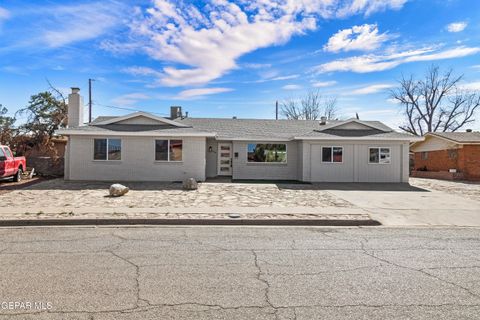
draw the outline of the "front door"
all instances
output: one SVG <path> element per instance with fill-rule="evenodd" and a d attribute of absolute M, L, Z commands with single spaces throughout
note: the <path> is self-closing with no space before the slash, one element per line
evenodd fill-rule
<path fill-rule="evenodd" d="M 218 146 L 218 175 L 221 176 L 231 176 L 232 174 L 232 143 L 219 143 Z"/>

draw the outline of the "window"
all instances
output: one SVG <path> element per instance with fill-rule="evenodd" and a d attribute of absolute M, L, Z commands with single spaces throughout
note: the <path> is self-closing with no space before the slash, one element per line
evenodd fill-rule
<path fill-rule="evenodd" d="M 287 150 L 286 144 L 248 144 L 247 151 L 247 158 L 248 162 L 265 163 L 287 163 Z"/>
<path fill-rule="evenodd" d="M 421 155 L 421 159 L 423 160 L 427 160 L 428 158 L 428 152 L 422 152 Z"/>
<path fill-rule="evenodd" d="M 183 155 L 183 140 L 155 140 L 155 161 L 166 161 L 177 162 L 182 161 Z"/>
<path fill-rule="evenodd" d="M 12 158 L 13 156 L 9 148 L 5 148 L 5 154 L 8 156 L 6 157 Z"/>
<path fill-rule="evenodd" d="M 322 147 L 322 162 L 327 163 L 342 163 L 343 161 L 343 147 Z"/>
<path fill-rule="evenodd" d="M 390 162 L 390 148 L 369 148 L 369 163 L 374 164 L 389 164 Z"/>
<path fill-rule="evenodd" d="M 449 159 L 453 159 L 451 160 L 457 159 L 458 155 L 458 153 L 457 149 L 448 149 L 448 155 Z"/>
<path fill-rule="evenodd" d="M 6 158 L 6 155 L 3 149 L 3 148 L 0 147 L 0 158 Z"/>
<path fill-rule="evenodd" d="M 94 139 L 94 160 L 121 160 L 121 139 Z"/>

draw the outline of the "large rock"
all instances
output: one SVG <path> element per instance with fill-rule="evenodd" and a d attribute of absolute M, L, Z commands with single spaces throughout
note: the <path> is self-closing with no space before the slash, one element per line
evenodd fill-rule
<path fill-rule="evenodd" d="M 183 189 L 188 190 L 197 190 L 198 188 L 198 182 L 193 178 L 189 178 L 183 181 Z"/>
<path fill-rule="evenodd" d="M 109 189 L 109 193 L 111 195 L 109 196 L 116 197 L 122 196 L 129 192 L 129 188 L 123 185 L 119 184 L 112 184 Z"/>

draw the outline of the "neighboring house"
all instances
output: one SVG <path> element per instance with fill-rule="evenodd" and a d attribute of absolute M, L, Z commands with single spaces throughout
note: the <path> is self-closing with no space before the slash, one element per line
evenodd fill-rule
<path fill-rule="evenodd" d="M 480 180 L 480 132 L 440 132 L 426 134 L 424 141 L 414 143 L 410 148 L 414 153 L 414 165 L 415 169 L 412 173 L 412 176 L 421 177 L 428 177 L 444 179 L 455 179 Z"/>
<path fill-rule="evenodd" d="M 195 118 L 181 117 L 181 107 L 172 107 L 169 119 L 142 112 L 116 117 L 100 117 L 87 125 L 83 125 L 83 102 L 78 89 L 74 87 L 69 97 L 69 127 L 56 133 L 69 137 L 65 159 L 65 180 L 145 181 L 179 181 L 191 177 L 201 180 L 219 176 L 230 176 L 235 180 L 250 179 L 273 180 L 296 180 L 308 182 L 408 182 L 409 172 L 409 143 L 423 139 L 396 132 L 378 121 L 362 121 L 355 119 L 343 121 L 327 121 L 231 119 Z"/>

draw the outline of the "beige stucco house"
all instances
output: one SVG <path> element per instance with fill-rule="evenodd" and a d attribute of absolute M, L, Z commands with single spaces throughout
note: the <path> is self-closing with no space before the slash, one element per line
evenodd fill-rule
<path fill-rule="evenodd" d="M 180 181 L 192 177 L 202 181 L 208 178 L 226 176 L 236 180 L 250 179 L 271 180 L 295 180 L 309 182 L 408 182 L 409 172 L 409 143 L 420 139 L 410 135 L 399 133 L 378 121 L 362 121 L 355 119 L 340 121 L 273 120 L 265 119 L 224 119 L 183 117 L 180 107 L 171 107 L 171 117 L 163 118 L 142 111 L 118 117 L 100 117 L 88 124 L 83 124 L 83 103 L 78 88 L 73 88 L 69 98 L 69 127 L 56 133 L 69 137 L 65 158 L 65 180 L 131 181 Z"/>

